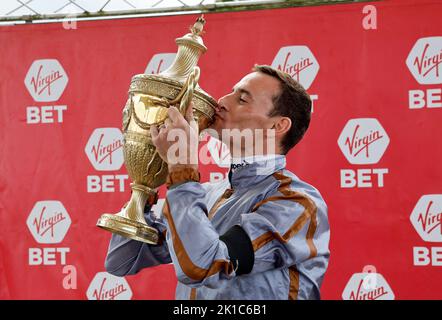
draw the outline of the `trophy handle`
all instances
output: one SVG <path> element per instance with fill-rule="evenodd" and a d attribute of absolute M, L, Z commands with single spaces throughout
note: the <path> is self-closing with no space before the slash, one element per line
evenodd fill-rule
<path fill-rule="evenodd" d="M 180 102 L 179 109 L 180 113 L 184 115 L 186 114 L 187 109 L 190 105 L 196 86 L 198 83 L 200 75 L 200 68 L 196 65 L 188 77 L 186 82 L 181 91 L 176 98 L 169 102 L 170 105 L 174 105 Z"/>

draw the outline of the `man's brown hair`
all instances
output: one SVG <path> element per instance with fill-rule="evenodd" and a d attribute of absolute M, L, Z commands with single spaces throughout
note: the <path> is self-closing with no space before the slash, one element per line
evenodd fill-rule
<path fill-rule="evenodd" d="M 311 117 L 311 109 L 312 103 L 310 97 L 304 88 L 287 73 L 277 70 L 267 65 L 255 65 L 253 71 L 259 72 L 276 78 L 280 83 L 280 90 L 279 94 L 273 97 L 274 109 L 267 115 L 270 117 L 277 116 L 281 116 L 290 118 L 292 123 L 291 127 L 281 141 L 281 146 L 283 154 L 287 154 L 289 150 L 295 146 L 302 138 L 307 130 L 308 129 Z"/>

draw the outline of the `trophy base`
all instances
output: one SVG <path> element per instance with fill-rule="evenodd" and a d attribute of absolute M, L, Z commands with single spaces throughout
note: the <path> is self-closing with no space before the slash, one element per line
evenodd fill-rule
<path fill-rule="evenodd" d="M 154 228 L 151 227 L 146 224 L 142 223 L 132 220 L 113 214 L 103 214 L 97 222 L 97 226 L 101 228 L 128 238 L 150 244 L 154 244 L 154 245 L 158 243 L 158 231 Z"/>

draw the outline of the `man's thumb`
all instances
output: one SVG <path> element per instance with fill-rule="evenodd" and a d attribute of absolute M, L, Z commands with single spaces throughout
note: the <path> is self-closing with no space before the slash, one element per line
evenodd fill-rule
<path fill-rule="evenodd" d="M 194 104 L 191 102 L 189 106 L 187 108 L 185 117 L 186 119 L 189 123 L 194 120 L 193 115 L 193 108 Z"/>

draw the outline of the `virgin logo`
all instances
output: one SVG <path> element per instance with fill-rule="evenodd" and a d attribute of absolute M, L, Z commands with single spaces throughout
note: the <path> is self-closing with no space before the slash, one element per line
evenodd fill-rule
<path fill-rule="evenodd" d="M 34 218 L 33 225 L 34 226 L 35 226 L 37 232 L 40 236 L 44 236 L 46 232 L 50 231 L 50 234 L 51 238 L 54 238 L 54 226 L 59 223 L 66 219 L 62 212 L 56 212 L 51 216 L 49 218 L 45 218 L 44 215 L 47 208 L 48 207 L 44 206 L 41 211 L 40 215 L 39 216 Z"/>
<path fill-rule="evenodd" d="M 359 123 L 355 128 L 353 133 L 351 137 L 346 137 L 345 144 L 348 148 L 349 153 L 354 156 L 356 156 L 363 151 L 365 151 L 365 156 L 369 159 L 369 146 L 383 137 L 378 130 L 374 131 L 370 131 L 368 135 L 361 136 L 357 134 L 360 128 L 360 127 Z"/>
<path fill-rule="evenodd" d="M 27 225 L 35 240 L 39 243 L 60 243 L 64 238 L 71 224 L 71 220 L 66 210 L 60 201 L 50 200 L 43 201 L 40 201 L 35 204 L 27 220 Z"/>
<path fill-rule="evenodd" d="M 118 149 L 122 148 L 122 141 L 120 140 L 115 140 L 113 141 L 109 144 L 103 144 L 103 142 L 104 134 L 102 133 L 99 137 L 98 143 L 97 145 L 93 145 L 91 150 L 95 160 L 99 163 L 102 163 L 103 161 L 108 160 L 111 165 L 112 163 L 112 156 Z"/>
<path fill-rule="evenodd" d="M 442 50 L 439 52 L 431 56 L 427 56 L 427 52 L 430 45 L 427 43 L 424 47 L 424 49 L 420 57 L 416 57 L 414 61 L 413 65 L 416 66 L 419 73 L 420 74 L 425 77 L 429 72 L 434 71 L 437 78 L 438 76 L 439 78 L 439 65 L 441 64 L 442 60 Z"/>
<path fill-rule="evenodd" d="M 161 72 L 166 70 L 169 66 L 171 66 L 176 56 L 176 53 L 160 53 L 154 55 L 149 62 L 145 70 L 145 74 L 156 74 L 161 73 Z"/>
<path fill-rule="evenodd" d="M 313 64 L 310 60 L 309 58 L 304 59 L 302 58 L 297 62 L 293 65 L 289 63 L 292 52 L 287 52 L 283 65 L 279 65 L 278 64 L 277 69 L 285 72 L 289 74 L 293 78 L 299 82 L 300 80 L 300 75 L 301 71 L 305 70 L 309 67 L 313 66 Z"/>
<path fill-rule="evenodd" d="M 33 86 L 34 92 L 36 92 L 39 96 L 46 89 L 49 96 L 51 95 L 51 84 L 63 77 L 60 73 L 59 71 L 51 71 L 51 73 L 43 77 L 41 74 L 43 67 L 44 66 L 40 65 L 36 76 L 31 78 L 31 83 Z"/>
<path fill-rule="evenodd" d="M 119 170 L 124 162 L 123 151 L 123 136 L 121 132 L 118 128 L 100 128 L 93 131 L 85 147 L 85 152 L 89 160 L 96 170 L 107 171 Z"/>
<path fill-rule="evenodd" d="M 280 48 L 272 63 L 272 67 L 285 72 L 292 76 L 296 81 L 300 82 L 305 89 L 309 89 L 319 70 L 319 64 L 313 54 L 307 46 L 288 46 Z"/>
<path fill-rule="evenodd" d="M 426 38 L 422 38 L 417 41 L 413 47 L 406 61 L 406 63 L 410 71 L 418 83 L 423 84 L 442 84 L 442 78 L 441 70 L 442 62 L 442 37 L 428 37 Z"/>
<path fill-rule="evenodd" d="M 410 220 L 415 229 L 424 241 L 435 242 L 442 242 L 442 195 L 435 194 L 433 195 L 425 195 L 420 198 L 410 216 Z"/>
<path fill-rule="evenodd" d="M 375 300 L 379 299 L 383 296 L 388 294 L 388 291 L 383 286 L 375 288 L 370 290 L 364 291 L 362 287 L 364 281 L 360 280 L 359 284 L 356 291 L 351 291 L 350 293 L 349 300 Z"/>
<path fill-rule="evenodd" d="M 417 221 L 421 223 L 422 231 L 423 229 L 426 233 L 430 233 L 438 227 L 439 227 L 438 233 L 439 231 L 442 234 L 441 222 L 442 212 L 431 212 L 431 208 L 434 203 L 433 201 L 429 201 L 428 205 L 426 209 L 425 213 L 420 213 Z"/>
<path fill-rule="evenodd" d="M 358 119 L 353 119 L 348 121 L 338 139 L 338 144 L 344 155 L 351 164 L 371 164 L 379 162 L 385 151 L 389 143 L 389 137 L 377 119 L 369 118 L 360 118 Z"/>
<path fill-rule="evenodd" d="M 91 282 L 87 290 L 86 294 L 89 300 L 129 300 L 132 296 L 132 292 L 129 285 L 126 280 L 122 277 L 117 277 L 105 272 L 98 272 L 95 276 Z"/>
<path fill-rule="evenodd" d="M 118 284 L 114 287 L 113 287 L 106 289 L 105 286 L 105 282 L 107 281 L 107 277 L 103 278 L 100 286 L 98 291 L 96 288 L 93 292 L 93 297 L 97 300 L 115 300 L 116 297 L 121 294 L 127 291 L 124 286 L 123 284 Z"/>
<path fill-rule="evenodd" d="M 25 84 L 29 92 L 35 101 L 47 102 L 58 100 L 66 87 L 68 80 L 67 75 L 60 63 L 54 59 L 35 60 L 29 70 L 25 78 Z"/>
<path fill-rule="evenodd" d="M 394 300 L 395 298 L 394 294 L 391 288 L 385 279 L 381 274 L 377 273 L 366 273 L 357 273 L 353 274 L 343 291 L 342 295 L 342 299 L 347 300 Z"/>

